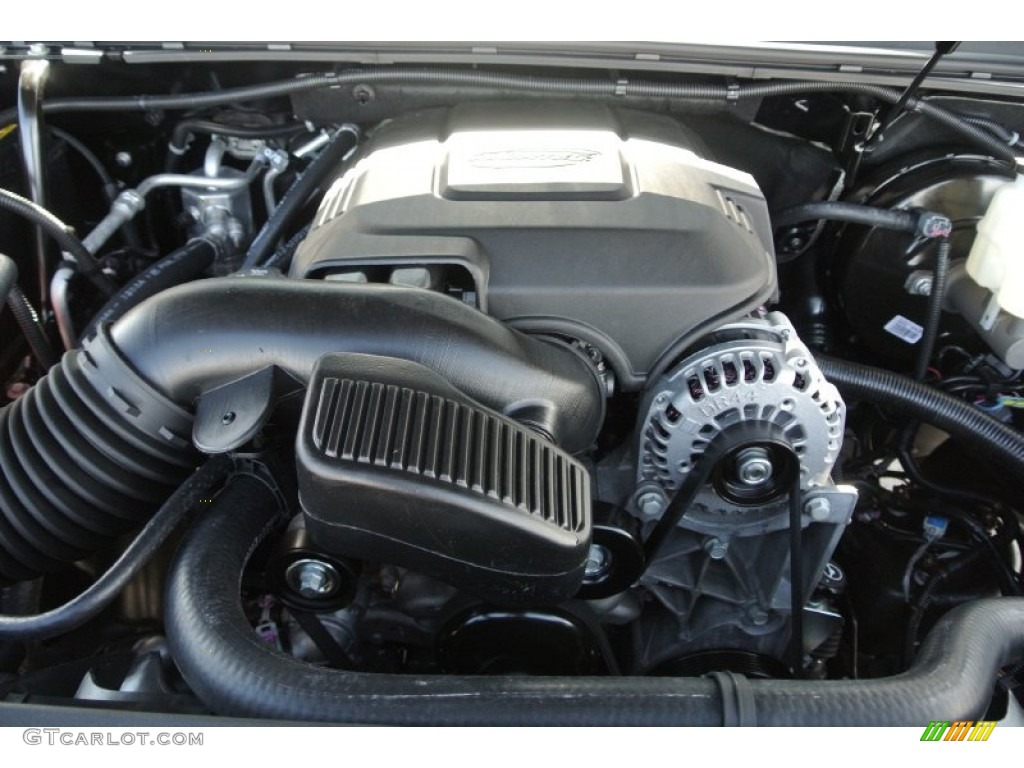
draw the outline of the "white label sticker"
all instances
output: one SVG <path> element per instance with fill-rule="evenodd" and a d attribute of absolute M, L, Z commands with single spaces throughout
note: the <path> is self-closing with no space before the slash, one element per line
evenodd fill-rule
<path fill-rule="evenodd" d="M 916 344 L 921 338 L 923 334 L 923 327 L 912 321 L 900 315 L 895 315 L 884 327 L 885 330 L 908 344 Z"/>

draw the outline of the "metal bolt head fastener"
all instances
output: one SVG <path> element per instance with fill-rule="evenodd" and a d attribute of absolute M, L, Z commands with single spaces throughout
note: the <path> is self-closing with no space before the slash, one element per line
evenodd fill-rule
<path fill-rule="evenodd" d="M 922 296 L 930 296 L 932 291 L 933 279 L 933 274 L 929 271 L 918 270 L 913 272 L 907 277 L 904 287 L 907 293 L 911 295 Z"/>
<path fill-rule="evenodd" d="M 637 499 L 637 506 L 640 511 L 645 517 L 654 518 L 661 514 L 665 506 L 665 502 L 663 498 L 659 493 L 651 491 L 643 494 Z"/>
<path fill-rule="evenodd" d="M 612 560 L 611 554 L 606 547 L 598 544 L 593 544 L 590 548 L 586 562 L 584 573 L 585 577 L 593 579 L 602 577 L 609 571 Z"/>
<path fill-rule="evenodd" d="M 828 519 L 831 513 L 831 503 L 826 497 L 816 497 L 811 499 L 805 504 L 804 510 L 815 522 L 822 522 Z"/>
<path fill-rule="evenodd" d="M 704 550 L 712 560 L 717 560 L 724 559 L 728 551 L 728 544 L 716 537 L 712 537 L 704 542 Z"/>
<path fill-rule="evenodd" d="M 330 563 L 315 559 L 309 558 L 296 561 L 290 564 L 285 573 L 285 580 L 289 587 L 302 597 L 308 599 L 316 599 L 329 597 L 336 593 L 340 583 L 339 573 Z"/>
<path fill-rule="evenodd" d="M 748 618 L 752 625 L 757 626 L 763 626 L 768 623 L 769 617 L 768 613 L 763 608 L 755 605 L 750 608 L 748 612 Z"/>
<path fill-rule="evenodd" d="M 764 448 L 754 447 L 742 451 L 736 458 L 736 469 L 738 479 L 746 485 L 753 486 L 763 485 L 771 479 L 774 468 L 768 453 Z"/>

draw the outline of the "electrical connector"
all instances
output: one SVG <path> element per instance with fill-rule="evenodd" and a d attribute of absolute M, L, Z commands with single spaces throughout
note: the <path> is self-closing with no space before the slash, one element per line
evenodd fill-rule
<path fill-rule="evenodd" d="M 934 516 L 928 516 L 924 519 L 922 527 L 925 538 L 930 542 L 936 541 L 942 538 L 946 533 L 948 526 L 948 519 L 944 517 Z"/>
<path fill-rule="evenodd" d="M 930 211 L 921 211 L 917 220 L 917 236 L 928 239 L 935 239 L 949 237 L 952 232 L 952 221 L 944 215 Z"/>

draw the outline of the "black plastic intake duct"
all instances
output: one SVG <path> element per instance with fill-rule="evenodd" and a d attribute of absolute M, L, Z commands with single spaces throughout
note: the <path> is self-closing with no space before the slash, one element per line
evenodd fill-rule
<path fill-rule="evenodd" d="M 26 395 L 0 412 L 0 583 L 25 580 L 90 555 L 110 540 L 144 523 L 198 463 L 191 439 L 194 402 L 208 390 L 274 365 L 304 383 L 318 358 L 329 351 L 358 352 L 415 361 L 435 371 L 478 402 L 547 435 L 569 452 L 578 452 L 592 443 L 603 420 L 603 386 L 588 362 L 574 350 L 530 338 L 447 296 L 417 289 L 375 285 L 359 286 L 268 277 L 237 277 L 200 281 L 163 292 L 135 307 L 73 351 Z"/>
<path fill-rule="evenodd" d="M 979 600 L 950 612 L 931 631 L 910 671 L 886 679 L 819 681 L 749 679 L 726 672 L 706 678 L 434 676 L 357 673 L 307 664 L 273 649 L 261 640 L 246 619 L 239 600 L 242 571 L 260 542 L 281 523 L 278 501 L 264 484 L 241 476 L 228 486 L 205 516 L 193 525 L 179 549 L 166 588 L 166 626 L 172 654 L 184 677 L 200 698 L 218 714 L 346 723 L 440 725 L 650 725 L 919 726 L 932 720 L 976 720 L 983 716 L 993 692 L 998 668 L 1024 656 L 1024 597 Z"/>

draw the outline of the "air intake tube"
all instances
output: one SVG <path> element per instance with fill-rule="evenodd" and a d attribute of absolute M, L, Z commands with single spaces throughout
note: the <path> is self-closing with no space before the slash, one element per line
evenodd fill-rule
<path fill-rule="evenodd" d="M 603 418 L 603 386 L 590 364 L 576 351 L 525 336 L 451 297 L 410 288 L 291 280 L 272 277 L 230 277 L 195 282 L 160 293 L 136 307 L 71 352 L 26 395 L 0 412 L 0 568 L 0 584 L 29 579 L 89 555 L 109 540 L 141 525 L 193 470 L 199 460 L 191 439 L 195 401 L 212 389 L 274 365 L 302 383 L 307 381 L 316 359 L 328 352 L 355 352 L 412 360 L 434 370 L 475 400 L 544 433 L 569 452 L 581 451 L 595 439 Z"/>

